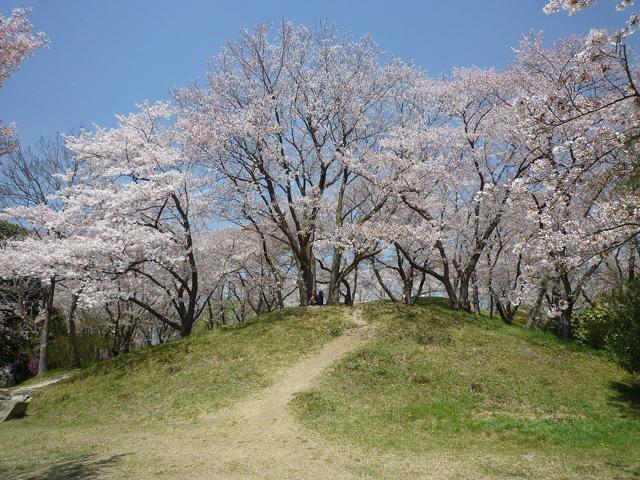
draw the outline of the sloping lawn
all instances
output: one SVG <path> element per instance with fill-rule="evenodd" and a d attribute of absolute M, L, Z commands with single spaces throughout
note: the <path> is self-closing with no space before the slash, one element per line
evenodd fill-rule
<path fill-rule="evenodd" d="M 95 455 L 100 455 L 106 442 L 112 444 L 128 434 L 142 431 L 170 436 L 172 428 L 181 428 L 270 384 L 277 372 L 341 334 L 347 323 L 351 310 L 339 307 L 325 307 L 321 309 L 288 309 L 259 317 L 257 321 L 242 326 L 225 328 L 124 355 L 80 371 L 73 379 L 36 391 L 29 409 L 29 417 L 0 424 L 0 478 L 88 478 L 98 468 L 105 468 L 122 460 L 93 460 Z"/>
<path fill-rule="evenodd" d="M 375 338 L 366 346 L 342 359 L 336 367 L 325 372 L 316 388 L 300 394 L 292 402 L 299 418 L 309 429 L 331 440 L 379 451 L 396 451 L 418 456 L 436 454 L 457 460 L 468 458 L 469 477 L 526 478 L 617 478 L 640 478 L 640 386 L 599 352 L 573 343 L 560 342 L 551 335 L 507 326 L 484 317 L 478 318 L 449 310 L 441 302 L 433 301 L 413 307 L 377 303 L 365 305 L 365 317 L 377 326 Z"/>

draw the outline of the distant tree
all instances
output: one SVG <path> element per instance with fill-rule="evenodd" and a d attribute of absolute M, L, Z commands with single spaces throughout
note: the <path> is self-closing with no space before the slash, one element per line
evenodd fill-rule
<path fill-rule="evenodd" d="M 25 147 L 21 146 L 3 158 L 0 167 L 0 207 L 48 205 L 55 201 L 53 195 L 72 183 L 79 164 L 65 145 L 61 134 L 50 138 L 42 137 L 32 146 Z"/>
<path fill-rule="evenodd" d="M 31 350 L 37 334 L 36 318 L 40 310 L 40 305 L 43 295 L 43 288 L 38 278 L 12 278 L 0 279 L 0 368 L 12 362 L 23 360 L 22 355 Z M 18 225 L 4 221 L 0 221 L 0 251 L 8 239 L 27 234 L 26 230 Z"/>

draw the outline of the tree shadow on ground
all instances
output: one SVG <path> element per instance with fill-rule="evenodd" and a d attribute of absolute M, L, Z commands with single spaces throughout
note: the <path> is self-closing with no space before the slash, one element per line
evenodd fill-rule
<path fill-rule="evenodd" d="M 621 382 L 611 382 L 610 386 L 616 393 L 615 395 L 611 396 L 609 400 L 611 404 L 619 408 L 625 416 L 640 416 L 640 381 L 636 380 L 631 380 L 625 383 Z"/>
<path fill-rule="evenodd" d="M 103 469 L 114 466 L 121 461 L 125 454 L 111 456 L 108 458 L 97 458 L 93 455 L 86 455 L 56 463 L 46 467 L 30 471 L 11 469 L 6 469 L 0 466 L 0 477 L 7 480 L 75 480 L 96 478 L 100 474 Z"/>

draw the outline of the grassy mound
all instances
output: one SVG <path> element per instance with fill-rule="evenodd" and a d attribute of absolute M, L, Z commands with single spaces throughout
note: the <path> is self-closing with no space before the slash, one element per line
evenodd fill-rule
<path fill-rule="evenodd" d="M 559 478 L 636 478 L 640 470 L 640 387 L 600 353 L 579 345 L 560 342 L 555 337 L 452 311 L 436 301 L 408 308 L 381 303 L 365 305 L 365 317 L 377 326 L 375 338 L 366 346 L 342 359 L 335 367 L 324 374 L 315 388 L 297 395 L 292 404 L 300 419 L 310 428 L 331 440 L 386 451 L 484 458 L 479 464 L 469 466 L 480 476 L 534 477 L 544 463 Z"/>
<path fill-rule="evenodd" d="M 99 453 L 102 440 L 129 432 L 144 431 L 168 432 L 178 425 L 197 421 L 200 417 L 240 399 L 270 384 L 279 370 L 298 360 L 341 333 L 345 327 L 349 310 L 339 307 L 326 307 L 321 310 L 293 308 L 259 317 L 257 321 L 234 327 L 228 327 L 120 356 L 80 371 L 70 380 L 35 391 L 27 419 L 0 424 L 0 477 L 4 478 L 34 469 L 39 465 Z"/>

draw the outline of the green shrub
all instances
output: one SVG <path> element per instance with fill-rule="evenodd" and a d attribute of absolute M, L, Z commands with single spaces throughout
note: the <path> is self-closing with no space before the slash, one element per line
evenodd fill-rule
<path fill-rule="evenodd" d="M 640 278 L 628 283 L 625 287 L 610 294 L 607 305 L 611 318 L 610 332 L 607 336 L 606 343 L 607 348 L 619 365 L 632 374 L 640 374 Z"/>
<path fill-rule="evenodd" d="M 110 353 L 112 342 L 109 338 L 97 335 L 77 335 L 78 354 L 81 366 L 96 360 L 102 359 L 105 355 Z M 68 335 L 64 335 L 53 338 L 50 342 L 48 354 L 49 354 L 49 364 L 50 368 L 69 368 L 73 366 L 70 341 Z"/>
<path fill-rule="evenodd" d="M 611 313 L 603 304 L 594 304 L 581 312 L 576 318 L 574 331 L 577 338 L 587 344 L 597 348 L 605 348 L 606 344 L 606 339 L 611 330 Z"/>

